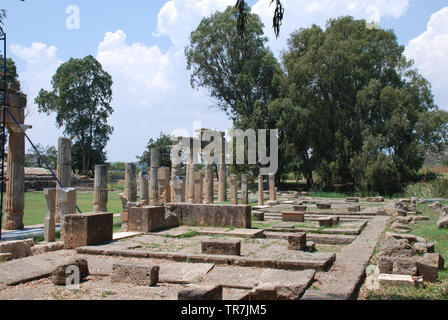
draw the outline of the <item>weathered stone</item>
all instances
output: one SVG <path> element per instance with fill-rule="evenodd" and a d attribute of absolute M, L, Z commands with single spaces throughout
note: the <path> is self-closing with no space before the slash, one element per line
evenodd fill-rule
<path fill-rule="evenodd" d="M 359 205 L 355 205 L 357 206 L 352 206 L 347 208 L 347 211 L 350 212 L 360 212 L 361 210 L 361 206 Z"/>
<path fill-rule="evenodd" d="M 243 205 L 247 205 L 249 204 L 248 197 L 248 176 L 247 174 L 243 174 L 242 176 L 241 174 L 241 200 Z"/>
<path fill-rule="evenodd" d="M 258 180 L 258 206 L 263 206 L 264 204 L 264 180 L 262 175 L 259 175 Z"/>
<path fill-rule="evenodd" d="M 185 202 L 185 194 L 184 189 L 185 191 L 185 181 L 184 177 L 178 176 L 176 176 L 174 180 L 172 180 L 171 184 L 172 191 L 173 189 L 174 195 L 172 201 L 175 203 L 180 203 Z"/>
<path fill-rule="evenodd" d="M 138 176 L 139 176 L 140 190 L 140 203 L 143 205 L 149 205 L 149 186 L 148 182 L 149 178 L 147 172 L 145 171 L 141 171 Z"/>
<path fill-rule="evenodd" d="M 241 255 L 241 240 L 228 240 L 224 241 L 216 240 L 212 240 L 208 241 L 203 241 L 201 244 L 202 254 L 225 255 L 230 255 L 237 256 Z"/>
<path fill-rule="evenodd" d="M 163 228 L 165 223 L 165 208 L 160 206 L 161 207 L 151 206 L 146 206 L 142 207 L 135 207 L 129 208 L 128 216 L 129 214 L 128 223 L 128 231 L 135 232 L 141 232 L 145 233 L 152 232 L 159 230 Z"/>
<path fill-rule="evenodd" d="M 264 212 L 260 211 L 252 211 L 252 214 L 255 220 L 258 221 L 264 221 Z"/>
<path fill-rule="evenodd" d="M 14 259 L 12 254 L 10 253 L 0 253 L 0 262 L 6 262 Z"/>
<path fill-rule="evenodd" d="M 428 206 L 433 210 L 437 210 L 442 208 L 442 204 L 438 201 L 437 201 L 432 204 Z"/>
<path fill-rule="evenodd" d="M 266 205 L 271 206 L 275 206 L 280 204 L 281 203 L 277 200 L 269 200 L 266 204 Z"/>
<path fill-rule="evenodd" d="M 238 182 L 238 179 L 236 175 L 231 175 L 230 178 L 230 203 L 233 205 L 237 205 L 238 203 L 238 190 L 237 186 Z"/>
<path fill-rule="evenodd" d="M 304 222 L 304 214 L 299 212 L 283 212 L 282 215 L 282 220 L 285 222 Z"/>
<path fill-rule="evenodd" d="M 111 279 L 112 283 L 128 283 L 139 286 L 156 286 L 159 280 L 159 274 L 160 266 L 155 265 L 132 263 L 121 262 L 113 264 L 112 269 Z"/>
<path fill-rule="evenodd" d="M 331 204 L 325 203 L 317 203 L 317 208 L 321 210 L 326 210 L 331 209 Z"/>
<path fill-rule="evenodd" d="M 194 192 L 193 203 L 198 204 L 202 204 L 203 202 L 203 176 L 202 172 L 194 172 Z"/>
<path fill-rule="evenodd" d="M 107 212 L 108 192 L 108 165 L 96 165 L 95 168 L 94 192 L 93 209 L 94 212 Z"/>
<path fill-rule="evenodd" d="M 62 228 L 61 233 L 64 234 L 63 240 L 65 249 L 71 249 L 83 246 L 92 245 L 97 245 L 106 243 L 112 241 L 113 231 L 113 213 L 85 213 L 81 214 L 73 214 L 62 216 Z"/>
<path fill-rule="evenodd" d="M 158 190 L 159 202 L 164 203 L 169 203 L 171 202 L 171 198 L 170 177 L 170 169 L 166 167 L 163 167 L 158 169 Z"/>
<path fill-rule="evenodd" d="M 125 196 L 129 202 L 137 202 L 137 184 L 136 175 L 137 169 L 135 163 L 126 163 L 125 166 L 125 183 L 126 187 L 124 192 Z"/>
<path fill-rule="evenodd" d="M 182 290 L 178 293 L 178 300 L 222 300 L 222 295 L 223 289 L 222 285 L 190 285 L 189 288 Z"/>
<path fill-rule="evenodd" d="M 397 259 L 393 261 L 393 274 L 397 274 L 406 275 L 416 276 L 418 274 L 417 271 L 417 264 L 415 260 L 416 259 Z"/>
<path fill-rule="evenodd" d="M 318 218 L 317 220 L 319 224 L 320 227 L 326 226 L 324 227 L 330 227 L 334 225 L 334 222 L 333 217 L 325 217 L 321 218 Z"/>
<path fill-rule="evenodd" d="M 36 245 L 31 248 L 33 255 L 43 254 L 45 253 L 52 252 L 65 249 L 64 248 L 64 244 L 62 241 L 58 241 L 58 242 L 47 243 L 43 243 Z"/>
<path fill-rule="evenodd" d="M 290 235 L 288 238 L 288 250 L 299 250 L 301 251 L 306 250 L 307 246 L 306 235 L 306 233 L 296 233 L 298 234 Z"/>
<path fill-rule="evenodd" d="M 401 209 L 397 209 L 396 212 L 396 216 L 400 216 L 405 217 L 407 216 L 407 210 Z"/>
<path fill-rule="evenodd" d="M 67 188 L 72 186 L 72 178 L 71 180 L 72 169 L 71 164 L 72 166 L 71 147 L 71 140 L 66 138 L 58 138 L 58 144 L 57 165 L 56 174 L 63 187 Z M 57 185 L 58 189 L 61 186 Z"/>
<path fill-rule="evenodd" d="M 347 202 L 359 202 L 359 198 L 355 197 L 348 197 L 344 200 Z"/>
<path fill-rule="evenodd" d="M 168 211 L 168 212 L 165 213 L 165 217 L 164 228 L 168 229 L 175 228 L 179 226 L 180 226 L 179 217 L 178 219 L 177 215 Z"/>
<path fill-rule="evenodd" d="M 56 238 L 55 222 L 56 220 L 56 203 L 57 189 L 44 189 L 44 193 L 46 200 L 46 214 L 44 228 L 44 241 L 49 242 L 54 242 Z"/>
<path fill-rule="evenodd" d="M 269 177 L 269 200 L 272 201 L 277 201 L 275 189 L 275 176 L 274 174 L 270 174 Z"/>
<path fill-rule="evenodd" d="M 417 242 L 413 244 L 413 248 L 416 254 L 421 255 L 425 255 L 423 254 L 434 252 L 434 245 L 433 243 L 423 242 Z"/>
<path fill-rule="evenodd" d="M 444 229 L 448 228 L 448 217 L 444 217 L 440 219 L 437 224 L 439 230 L 440 229 Z"/>
<path fill-rule="evenodd" d="M 377 256 L 401 257 L 405 258 L 408 257 L 412 257 L 414 254 L 414 250 L 408 241 L 403 239 L 398 239 L 390 238 L 384 241 L 380 251 Z"/>
<path fill-rule="evenodd" d="M 390 287 L 390 286 L 409 287 L 416 287 L 419 281 L 418 278 L 414 277 L 410 275 L 404 275 L 384 274 L 380 274 L 378 280 L 379 278 L 379 283 L 381 288 Z"/>
<path fill-rule="evenodd" d="M 401 240 L 405 240 L 410 244 L 412 244 L 420 241 L 419 237 L 416 236 L 411 234 L 399 234 L 388 232 L 386 232 L 385 238 L 386 240 L 390 239 Z M 427 240 L 424 240 L 423 237 L 421 242 L 425 242 Z"/>
<path fill-rule="evenodd" d="M 294 210 L 300 212 L 306 212 L 307 208 L 307 206 L 303 205 L 293 205 Z"/>
<path fill-rule="evenodd" d="M 401 223 L 396 222 L 394 223 L 393 223 L 391 227 L 394 231 L 406 233 L 410 232 L 410 228 L 406 225 Z"/>
<path fill-rule="evenodd" d="M 222 136 L 221 157 L 221 162 L 219 166 L 219 171 L 218 192 L 218 201 L 223 202 L 227 201 L 227 182 L 226 161 L 226 156 L 225 152 L 226 146 L 225 134 L 226 133 L 222 132 Z"/>
<path fill-rule="evenodd" d="M 54 285 L 68 285 L 79 284 L 79 282 L 89 276 L 89 272 L 88 263 L 86 259 L 75 259 L 68 263 L 58 267 L 52 272 L 51 278 Z M 75 283 L 67 283 L 67 280 L 71 279 L 79 272 L 79 279 L 74 278 Z"/>
<path fill-rule="evenodd" d="M 27 257 L 33 255 L 32 250 L 31 248 L 35 245 L 33 239 L 28 239 L 26 240 L 18 240 L 12 241 L 0 242 L 0 253 L 6 254 L 10 254 L 12 259 L 18 259 Z"/>
<path fill-rule="evenodd" d="M 213 171 L 213 164 L 207 164 L 205 168 L 204 181 L 204 204 L 210 204 L 214 203 L 214 192 Z"/>
<path fill-rule="evenodd" d="M 402 224 L 408 224 L 412 221 L 412 217 L 402 216 L 398 216 L 395 220 L 395 222 Z"/>
<path fill-rule="evenodd" d="M 436 253 L 427 253 L 422 257 L 417 257 L 417 263 L 418 271 L 419 275 L 423 276 L 424 280 L 430 282 L 437 281 L 438 277 L 438 270 L 443 270 L 444 266 L 444 261 L 440 254 Z"/>

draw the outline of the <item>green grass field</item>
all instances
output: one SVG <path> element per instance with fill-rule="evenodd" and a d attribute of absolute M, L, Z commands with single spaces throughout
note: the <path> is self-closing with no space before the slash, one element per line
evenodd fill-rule
<path fill-rule="evenodd" d="M 25 201 L 24 224 L 26 226 L 42 224 L 44 223 L 46 212 L 46 202 L 44 194 L 41 192 L 35 192 L 31 193 L 25 193 Z M 93 192 L 77 191 L 77 204 L 82 212 L 93 212 Z M 119 192 L 115 191 L 113 192 L 109 192 L 108 199 L 108 211 L 114 213 L 122 213 L 122 206 L 121 201 L 118 197 Z M 114 221 L 117 219 L 115 217 Z"/>

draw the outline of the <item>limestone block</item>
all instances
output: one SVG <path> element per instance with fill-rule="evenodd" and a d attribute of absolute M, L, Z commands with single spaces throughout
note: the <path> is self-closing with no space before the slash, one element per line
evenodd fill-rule
<path fill-rule="evenodd" d="M 44 189 L 44 193 L 46 200 L 46 214 L 44 226 L 44 240 L 47 242 L 54 242 L 56 238 L 55 222 L 56 220 L 56 203 L 57 189 Z"/>
<path fill-rule="evenodd" d="M 303 205 L 293 205 L 294 210 L 300 212 L 306 212 L 307 208 L 307 206 Z"/>
<path fill-rule="evenodd" d="M 86 259 L 75 259 L 70 262 L 61 266 L 57 267 L 52 273 L 51 278 L 53 285 L 67 285 L 67 278 L 74 275 L 74 267 L 79 271 L 79 282 L 89 276 L 88 263 Z M 69 285 L 75 283 L 68 283 Z"/>
<path fill-rule="evenodd" d="M 355 197 L 348 197 L 344 200 L 347 202 L 359 202 L 359 198 Z"/>
<path fill-rule="evenodd" d="M 258 221 L 264 221 L 264 212 L 260 211 L 252 211 L 252 214 L 255 220 Z"/>
<path fill-rule="evenodd" d="M 324 227 L 330 227 L 334 225 L 334 222 L 333 217 L 325 217 L 317 219 L 320 227 L 326 226 Z"/>
<path fill-rule="evenodd" d="M 216 240 L 212 240 L 208 241 L 203 241 L 201 244 L 202 254 L 225 255 L 230 255 L 237 256 L 241 255 L 241 240 L 228 240 L 224 241 Z"/>
<path fill-rule="evenodd" d="M 0 253 L 3 254 L 9 254 L 11 255 L 11 259 L 18 259 L 27 257 L 33 255 L 31 247 L 32 248 L 34 245 L 34 240 L 32 239 L 27 239 L 25 240 L 18 240 L 12 241 L 0 242 Z"/>
<path fill-rule="evenodd" d="M 112 241 L 113 231 L 113 213 L 85 213 L 81 214 L 72 214 L 63 216 L 62 230 L 61 231 L 64 235 L 63 240 L 65 249 L 71 249 L 83 246 L 103 244 Z"/>
<path fill-rule="evenodd" d="M 222 292 L 223 290 L 222 285 L 214 285 L 193 285 L 186 289 L 182 290 L 178 293 L 178 300 L 222 300 Z"/>
<path fill-rule="evenodd" d="M 327 203 L 318 203 L 316 204 L 318 209 L 321 210 L 326 210 L 331 209 L 331 204 Z"/>
<path fill-rule="evenodd" d="M 128 231 L 133 232 L 140 232 L 147 233 L 159 230 L 163 228 L 165 223 L 165 208 L 160 206 L 145 206 L 143 207 L 135 207 L 129 208 L 128 215 Z"/>
<path fill-rule="evenodd" d="M 292 235 L 288 236 L 288 250 L 302 250 L 300 251 L 306 250 L 307 246 L 306 235 L 306 233 L 299 233 Z"/>
<path fill-rule="evenodd" d="M 159 280 L 159 273 L 160 267 L 156 265 L 143 264 L 133 263 L 122 262 L 113 264 L 112 269 L 111 279 L 112 283 L 129 283 L 134 285 L 143 286 L 156 286 Z"/>
<path fill-rule="evenodd" d="M 389 287 L 391 286 L 410 287 L 414 287 L 418 285 L 422 282 L 422 279 L 417 278 L 409 275 L 402 275 L 384 274 L 380 274 L 378 280 L 379 278 L 379 283 L 381 288 Z"/>
<path fill-rule="evenodd" d="M 347 208 L 347 211 L 350 212 L 360 212 L 361 210 L 361 206 L 359 205 L 355 205 L 357 206 L 352 206 Z"/>
<path fill-rule="evenodd" d="M 304 222 L 304 214 L 299 212 L 283 212 L 282 215 L 282 221 L 287 222 Z"/>

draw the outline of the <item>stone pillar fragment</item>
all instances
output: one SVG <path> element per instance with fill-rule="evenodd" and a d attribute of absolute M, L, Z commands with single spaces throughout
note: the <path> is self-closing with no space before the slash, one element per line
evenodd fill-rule
<path fill-rule="evenodd" d="M 147 172 L 143 171 L 142 170 L 139 174 L 140 192 L 140 203 L 143 205 L 148 205 L 149 203 L 149 190 L 148 177 Z"/>
<path fill-rule="evenodd" d="M 221 163 L 219 167 L 219 173 L 218 194 L 218 200 L 219 202 L 223 202 L 227 201 L 227 179 L 226 166 L 225 145 L 225 140 L 223 137 L 223 144 L 221 156 Z"/>
<path fill-rule="evenodd" d="M 94 193 L 93 212 L 107 212 L 108 192 L 108 165 L 95 165 L 94 189 Z"/>
<path fill-rule="evenodd" d="M 184 191 L 185 189 L 184 187 L 185 181 L 184 177 L 180 176 L 176 176 L 174 180 L 172 180 L 172 189 L 174 193 L 172 200 L 172 202 L 176 203 L 180 203 L 185 202 L 185 195 Z"/>
<path fill-rule="evenodd" d="M 25 138 L 22 132 L 18 131 L 20 128 L 10 128 L 14 130 L 9 130 L 9 143 L 7 161 L 7 172 L 5 210 L 5 219 L 4 230 L 14 230 L 23 229 L 24 201 L 24 173 L 25 151 Z"/>
<path fill-rule="evenodd" d="M 44 228 L 44 242 L 55 242 L 56 238 L 55 222 L 56 216 L 56 204 L 57 188 L 51 189 L 44 189 L 44 193 L 46 200 L 46 214 Z"/>
<path fill-rule="evenodd" d="M 237 189 L 238 177 L 235 175 L 231 175 L 230 178 L 230 201 L 232 205 L 237 205 L 238 203 L 238 187 Z"/>
<path fill-rule="evenodd" d="M 150 184 L 149 188 L 150 204 L 154 204 L 159 202 L 159 191 L 158 180 L 159 182 L 158 176 L 158 172 L 160 165 L 160 150 L 156 148 L 152 148 L 151 151 L 150 175 Z"/>
<path fill-rule="evenodd" d="M 275 183 L 275 175 L 271 175 L 273 174 L 269 175 L 269 200 L 272 201 L 276 201 Z"/>
<path fill-rule="evenodd" d="M 63 230 L 64 216 L 72 214 L 76 214 L 76 188 L 62 188 L 64 189 L 59 188 L 57 191 L 57 196 L 58 212 L 60 216 L 61 228 L 61 241 L 64 241 L 64 236 L 62 230 Z"/>
<path fill-rule="evenodd" d="M 159 201 L 163 203 L 167 203 L 171 202 L 171 198 L 170 179 L 170 169 L 165 167 L 158 169 L 158 185 Z"/>
<path fill-rule="evenodd" d="M 258 204 L 259 206 L 263 206 L 264 204 L 264 180 L 262 175 L 259 175 L 258 180 Z"/>
<path fill-rule="evenodd" d="M 57 166 L 56 174 L 63 187 L 67 188 L 72 186 L 72 176 L 71 178 L 72 171 L 72 167 L 71 144 L 71 140 L 66 138 L 59 138 L 58 143 Z M 61 187 L 57 183 L 57 188 Z"/>
<path fill-rule="evenodd" d="M 205 169 L 204 182 L 204 195 L 205 193 L 204 202 L 206 204 L 210 204 L 214 203 L 214 194 L 213 173 L 213 164 L 208 164 Z"/>
<path fill-rule="evenodd" d="M 126 197 L 129 202 L 136 202 L 137 200 L 137 186 L 136 173 L 137 169 L 135 164 L 133 163 L 126 163 L 125 168 L 125 181 L 126 187 L 124 192 Z"/>
<path fill-rule="evenodd" d="M 176 178 L 181 176 L 181 166 L 179 165 L 177 165 L 172 167 L 171 174 L 170 186 L 171 194 L 171 200 L 173 203 L 176 195 L 176 193 L 174 189 L 174 183 L 176 179 Z M 184 182 L 182 182 L 182 190 L 184 187 Z"/>
<path fill-rule="evenodd" d="M 241 195 L 242 203 L 243 205 L 247 205 L 249 204 L 248 199 L 248 176 L 247 174 L 243 174 L 241 177 Z"/>
<path fill-rule="evenodd" d="M 202 198 L 203 188 L 203 176 L 202 172 L 195 172 L 194 175 L 194 196 L 193 203 L 200 204 L 202 204 L 203 200 Z"/>

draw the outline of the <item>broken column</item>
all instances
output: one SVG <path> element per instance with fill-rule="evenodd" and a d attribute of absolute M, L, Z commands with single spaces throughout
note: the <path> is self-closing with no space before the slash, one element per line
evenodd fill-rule
<path fill-rule="evenodd" d="M 230 178 L 230 201 L 232 205 L 237 205 L 238 203 L 238 187 L 237 189 L 238 177 L 235 175 L 231 175 Z"/>
<path fill-rule="evenodd" d="M 193 203 L 200 204 L 202 204 L 203 198 L 202 200 L 203 182 L 203 176 L 202 172 L 195 172 L 194 175 L 194 194 Z"/>
<path fill-rule="evenodd" d="M 269 200 L 272 201 L 276 201 L 275 184 L 275 175 L 271 174 L 270 176 L 269 174 Z"/>
<path fill-rule="evenodd" d="M 143 171 L 142 170 L 139 174 L 140 190 L 140 203 L 143 205 L 148 205 L 149 203 L 149 192 L 148 177 L 147 172 Z"/>
<path fill-rule="evenodd" d="M 94 193 L 93 212 L 107 212 L 108 190 L 108 165 L 96 165 L 95 168 L 94 189 Z"/>
<path fill-rule="evenodd" d="M 165 167 L 158 169 L 158 187 L 159 201 L 163 203 L 167 203 L 171 202 L 171 198 L 170 179 L 170 169 Z"/>
<path fill-rule="evenodd" d="M 205 195 L 204 199 L 204 203 L 206 204 L 210 204 L 214 203 L 214 195 L 213 174 L 213 164 L 207 164 L 205 168 L 204 185 L 204 195 Z"/>
<path fill-rule="evenodd" d="M 154 204 L 159 202 L 158 177 L 158 172 L 160 165 L 160 150 L 156 148 L 151 148 L 150 172 L 150 181 L 149 192 L 150 204 Z"/>
<path fill-rule="evenodd" d="M 69 215 L 76 214 L 76 188 L 58 188 L 57 191 L 57 199 L 56 203 L 58 204 L 57 208 L 60 219 L 61 229 L 61 241 L 64 241 L 64 235 L 63 231 L 64 223 L 64 216 Z"/>
<path fill-rule="evenodd" d="M 171 191 L 171 201 L 175 202 L 174 201 L 175 196 L 176 198 L 176 191 L 174 190 L 174 186 L 176 178 L 181 176 L 182 175 L 181 170 L 181 164 L 177 164 L 173 163 L 171 171 L 170 189 Z M 183 184 L 184 184 L 182 180 L 182 188 L 184 187 Z"/>
<path fill-rule="evenodd" d="M 125 196 L 129 202 L 136 202 L 137 200 L 137 191 L 136 170 L 137 172 L 136 165 L 133 163 L 126 163 L 125 168 L 125 182 L 126 186 L 125 191 Z"/>
<path fill-rule="evenodd" d="M 263 206 L 264 204 L 264 185 L 263 176 L 261 175 L 259 175 L 258 180 L 258 204 L 259 206 Z"/>
<path fill-rule="evenodd" d="M 219 167 L 219 174 L 218 195 L 218 200 L 219 202 L 223 202 L 227 201 L 227 183 L 226 162 L 225 145 L 225 141 L 224 132 L 223 134 L 223 141 L 221 155 L 221 163 Z"/>
<path fill-rule="evenodd" d="M 172 182 L 172 189 L 174 193 L 172 200 L 173 203 L 178 203 L 185 202 L 184 184 L 184 178 L 180 176 L 176 176 L 174 180 Z"/>
<path fill-rule="evenodd" d="M 66 138 L 59 138 L 58 143 L 57 166 L 57 177 L 61 183 L 64 188 L 70 188 L 72 183 L 71 178 L 72 169 L 71 165 L 72 161 L 71 152 L 71 140 Z M 58 194 L 56 202 L 56 221 L 60 221 L 60 218 L 63 210 L 60 209 L 59 196 Z M 59 184 L 56 185 L 58 190 L 61 188 Z"/>
<path fill-rule="evenodd" d="M 244 175 L 241 175 L 241 200 L 243 205 L 247 205 L 249 204 L 248 199 L 248 175 L 246 174 L 242 174 Z"/>
<path fill-rule="evenodd" d="M 56 239 L 55 221 L 56 215 L 56 201 L 57 189 L 53 188 L 54 189 L 44 189 L 44 193 L 46 200 L 46 214 L 44 228 L 44 242 L 54 242 Z"/>

